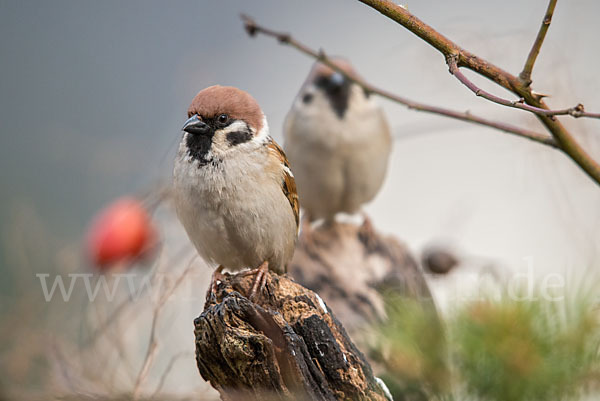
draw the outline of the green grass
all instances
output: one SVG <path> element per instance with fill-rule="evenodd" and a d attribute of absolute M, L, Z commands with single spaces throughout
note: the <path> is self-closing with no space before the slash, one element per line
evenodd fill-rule
<path fill-rule="evenodd" d="M 433 309 L 416 301 L 389 295 L 387 306 L 388 320 L 376 327 L 371 354 L 383 364 L 386 371 L 385 376 L 396 400 L 445 399 L 495 401 L 556 400 L 578 399 L 587 394 L 596 394 L 600 380 L 598 349 L 600 342 L 600 324 L 598 312 L 590 297 L 558 301 L 544 300 L 540 297 L 518 302 L 505 295 L 499 300 L 483 300 L 463 305 L 442 323 L 437 318 Z"/>

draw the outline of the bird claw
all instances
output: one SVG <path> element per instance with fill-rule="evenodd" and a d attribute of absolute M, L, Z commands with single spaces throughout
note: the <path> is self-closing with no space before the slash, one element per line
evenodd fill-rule
<path fill-rule="evenodd" d="M 359 238 L 369 252 L 373 252 L 377 249 L 378 245 L 378 239 L 375 230 L 371 221 L 369 217 L 364 213 L 364 219 L 363 223 L 360 227 L 358 233 Z"/>
<path fill-rule="evenodd" d="M 268 271 L 268 261 L 264 261 L 260 266 L 256 268 L 243 273 L 242 272 L 243 276 L 256 275 L 251 289 L 248 295 L 248 299 L 253 302 L 257 300 L 259 295 L 261 294 L 266 284 L 267 275 Z"/>
<path fill-rule="evenodd" d="M 212 274 L 211 279 L 209 290 L 206 296 L 206 303 L 210 303 L 213 299 L 216 300 L 216 293 L 218 288 L 219 282 L 223 280 L 223 276 L 222 272 L 225 266 L 219 265 Z"/>

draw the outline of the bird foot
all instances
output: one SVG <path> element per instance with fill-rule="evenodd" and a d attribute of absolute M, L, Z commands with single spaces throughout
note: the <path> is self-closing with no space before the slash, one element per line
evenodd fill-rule
<path fill-rule="evenodd" d="M 368 252 L 373 252 L 378 249 L 379 241 L 377 235 L 370 218 L 365 214 L 363 214 L 364 220 L 358 231 L 358 236 L 360 240 L 364 245 Z"/>
<path fill-rule="evenodd" d="M 243 276 L 256 275 L 251 289 L 248 295 L 248 299 L 253 302 L 257 300 L 259 295 L 263 292 L 266 282 L 268 270 L 268 261 L 265 261 L 258 267 L 242 273 Z"/>
<path fill-rule="evenodd" d="M 207 292 L 206 299 L 205 303 L 209 303 L 212 298 L 216 297 L 216 293 L 219 283 L 219 282 L 223 280 L 223 276 L 222 271 L 224 270 L 224 266 L 220 265 L 215 269 L 211 277 L 209 291 Z"/>

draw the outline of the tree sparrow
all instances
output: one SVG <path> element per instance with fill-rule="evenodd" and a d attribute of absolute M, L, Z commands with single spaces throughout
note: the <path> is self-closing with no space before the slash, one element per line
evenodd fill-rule
<path fill-rule="evenodd" d="M 219 265 L 213 277 L 213 287 L 217 276 L 224 268 L 235 271 L 247 267 L 256 268 L 257 277 L 251 295 L 256 292 L 267 268 L 279 273 L 285 272 L 287 264 L 293 256 L 298 231 L 299 207 L 294 178 L 283 150 L 270 136 L 266 118 L 258 104 L 248 93 L 236 88 L 215 85 L 200 91 L 193 100 L 188 110 L 188 119 L 182 128 L 184 132 L 174 164 L 174 199 L 176 212 L 193 244 L 204 259 Z"/>
<path fill-rule="evenodd" d="M 322 218 L 329 222 L 333 221 L 337 212 L 356 213 L 363 204 L 373 199 L 382 185 L 386 172 L 391 146 L 390 130 L 382 109 L 375 103 L 368 92 L 324 64 L 316 62 L 295 100 L 286 118 L 284 129 L 285 139 L 285 149 L 295 174 L 302 205 L 311 220 Z M 345 71 L 355 74 L 348 61 L 337 58 L 333 62 Z"/>

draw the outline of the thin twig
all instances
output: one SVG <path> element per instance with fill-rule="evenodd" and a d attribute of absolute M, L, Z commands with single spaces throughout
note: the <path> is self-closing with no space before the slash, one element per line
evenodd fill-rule
<path fill-rule="evenodd" d="M 150 398 L 153 399 L 159 395 L 164 385 L 169 374 L 177 361 L 182 358 L 189 355 L 189 353 L 182 351 L 172 356 L 164 371 L 154 392 Z"/>
<path fill-rule="evenodd" d="M 116 356 L 118 363 L 113 365 L 109 373 L 108 382 L 111 388 L 115 388 L 115 380 L 119 379 L 123 380 L 122 376 L 116 375 L 120 371 L 125 372 L 130 380 L 133 380 L 134 374 L 134 369 L 127 352 L 128 348 L 124 343 L 124 338 L 123 333 L 124 331 L 120 325 L 118 320 L 111 330 L 106 331 L 104 338 L 111 342 L 110 343 L 112 349 L 116 350 Z M 111 353 L 107 353 L 107 358 L 104 364 L 108 366 L 109 357 L 112 357 Z M 101 366 L 104 363 L 100 362 Z"/>
<path fill-rule="evenodd" d="M 454 76 L 477 96 L 482 97 L 492 102 L 509 107 L 520 109 L 531 112 L 535 114 L 547 116 L 570 115 L 577 117 L 581 117 L 583 114 L 587 114 L 589 116 L 596 116 L 594 113 L 584 113 L 584 105 L 580 104 L 571 108 L 559 110 L 552 110 L 531 106 L 525 103 L 524 97 L 513 101 L 496 96 L 480 88 L 465 76 L 460 70 L 457 63 L 458 56 L 449 56 L 447 62 L 450 73 Z M 599 113 L 596 118 L 600 118 L 600 114 Z"/>
<path fill-rule="evenodd" d="M 550 0 L 544 18 L 532 47 L 529 53 L 523 69 L 519 76 L 523 83 L 527 86 L 531 85 L 531 76 L 534 64 L 539 53 L 552 19 L 557 0 Z"/>
<path fill-rule="evenodd" d="M 98 339 L 102 336 L 109 326 L 119 319 L 122 313 L 129 310 L 129 308 L 132 304 L 132 299 L 126 298 L 110 313 L 109 317 L 105 319 L 103 323 L 98 325 L 96 329 L 91 333 L 85 341 L 85 346 L 89 347 L 93 346 Z M 175 254 L 171 262 L 173 264 L 177 264 L 186 254 L 189 250 L 189 246 L 187 245 L 180 248 Z M 147 286 L 143 286 L 135 298 L 138 298 L 148 289 Z M 157 264 L 155 264 L 149 274 L 153 277 L 156 273 Z M 134 294 L 130 294 L 131 297 Z"/>
<path fill-rule="evenodd" d="M 153 311 L 149 343 L 145 357 L 135 383 L 133 391 L 133 399 L 138 399 L 141 391 L 141 387 L 146 377 L 154 359 L 158 346 L 156 339 L 156 331 L 158 319 L 162 308 L 170 297 L 183 281 L 193 267 L 192 264 L 196 257 L 196 254 L 190 261 L 186 268 L 171 287 L 159 300 Z"/>
<path fill-rule="evenodd" d="M 461 112 L 425 104 L 413 101 L 377 87 L 367 82 L 358 76 L 342 69 L 329 59 L 323 50 L 316 51 L 298 41 L 288 34 L 272 30 L 259 25 L 251 18 L 245 15 L 241 15 L 248 35 L 253 36 L 259 33 L 268 36 L 276 38 L 279 42 L 293 47 L 303 53 L 317 60 L 342 74 L 352 81 L 371 93 L 376 94 L 387 99 L 406 106 L 410 109 L 445 116 L 451 118 L 497 129 L 501 131 L 519 136 L 540 143 L 556 148 L 558 148 L 557 144 L 551 136 L 524 129 L 508 124 L 488 120 L 471 114 L 467 112 Z"/>
<path fill-rule="evenodd" d="M 458 56 L 457 63 L 458 67 L 466 67 L 487 78 L 524 99 L 524 102 L 534 107 L 545 109 L 549 109 L 543 100 L 543 96 L 532 91 L 531 87 L 526 85 L 517 77 L 464 49 L 459 46 L 410 13 L 407 9 L 388 0 L 358 0 L 363 3 L 378 11 L 387 17 L 395 21 L 428 43 L 442 53 L 446 59 Z M 551 133 L 563 152 L 567 155 L 596 183 L 600 185 L 600 166 L 575 140 L 570 132 L 555 117 L 539 114 L 535 114 L 545 127 Z M 586 113 L 582 115 L 575 111 L 573 116 L 598 118 L 599 113 Z"/>

